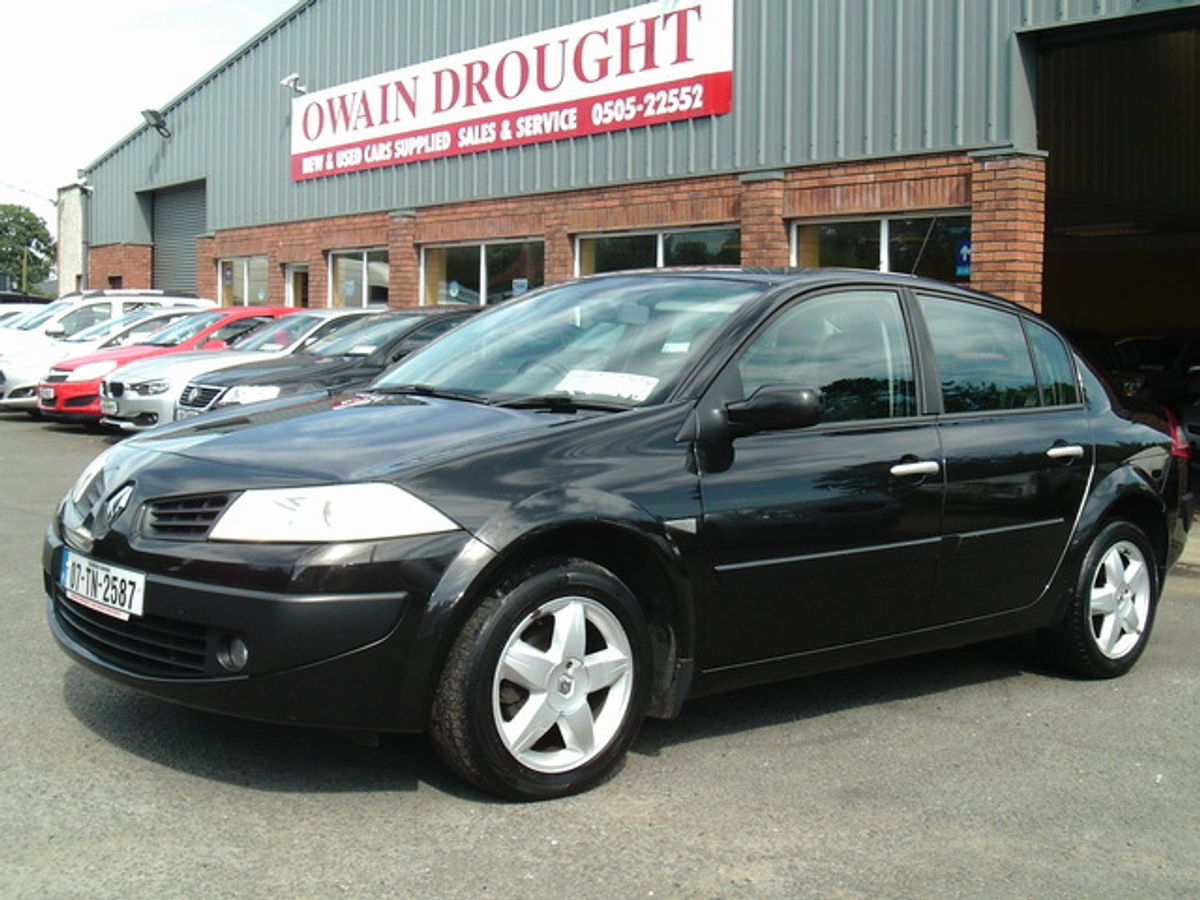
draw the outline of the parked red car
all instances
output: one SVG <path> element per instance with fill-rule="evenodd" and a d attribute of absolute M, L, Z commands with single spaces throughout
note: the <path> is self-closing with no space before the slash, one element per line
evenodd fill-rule
<path fill-rule="evenodd" d="M 154 333 L 143 343 L 59 361 L 38 385 L 38 411 L 49 418 L 80 422 L 98 422 L 102 416 L 100 408 L 100 381 L 121 366 L 148 357 L 181 351 L 222 349 L 237 338 L 264 323 L 297 311 L 293 308 L 248 306 L 226 308 L 200 312 Z"/>

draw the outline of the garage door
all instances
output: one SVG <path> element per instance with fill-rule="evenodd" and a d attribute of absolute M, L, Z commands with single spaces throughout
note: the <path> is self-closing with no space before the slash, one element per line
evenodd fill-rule
<path fill-rule="evenodd" d="M 205 181 L 155 191 L 153 205 L 153 286 L 160 289 L 186 291 L 196 291 L 196 239 L 207 230 L 206 211 Z"/>

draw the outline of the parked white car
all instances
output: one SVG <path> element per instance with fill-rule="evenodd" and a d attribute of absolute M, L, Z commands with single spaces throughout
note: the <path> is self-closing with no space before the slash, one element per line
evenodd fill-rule
<path fill-rule="evenodd" d="M 27 314 L 44 308 L 48 304 L 44 303 L 13 302 L 0 304 L 0 329 L 12 327 L 19 322 Z"/>
<path fill-rule="evenodd" d="M 227 350 L 188 352 L 147 359 L 132 363 L 113 372 L 101 382 L 101 411 L 106 415 L 100 423 L 129 431 L 141 431 L 173 420 L 175 406 L 184 388 L 191 379 L 209 372 L 263 359 L 267 354 L 286 355 L 306 347 L 377 311 L 366 309 L 316 309 L 294 313 L 256 330 Z"/>
<path fill-rule="evenodd" d="M 15 328 L 0 330 L 0 355 L 8 355 L 17 349 L 47 343 L 69 337 L 97 323 L 146 307 L 181 306 L 210 308 L 216 305 L 214 301 L 189 295 L 147 289 L 89 291 L 66 296 L 47 305 L 41 310 L 26 318 Z"/>
<path fill-rule="evenodd" d="M 162 328 L 200 311 L 197 306 L 159 307 L 148 306 L 120 316 L 100 322 L 69 337 L 54 341 L 40 341 L 0 355 L 0 408 L 35 410 L 37 405 L 36 390 L 38 383 L 55 364 L 62 360 L 114 347 L 137 343 Z"/>

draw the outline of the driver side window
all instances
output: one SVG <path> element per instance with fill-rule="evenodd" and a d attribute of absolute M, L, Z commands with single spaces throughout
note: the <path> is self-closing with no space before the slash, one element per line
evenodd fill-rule
<path fill-rule="evenodd" d="M 779 314 L 743 353 L 737 363 L 742 396 L 747 398 L 765 384 L 781 384 L 820 388 L 826 408 L 821 421 L 834 422 L 915 416 L 916 396 L 912 361 L 898 295 L 889 291 L 861 290 L 825 295 L 797 303 Z"/>

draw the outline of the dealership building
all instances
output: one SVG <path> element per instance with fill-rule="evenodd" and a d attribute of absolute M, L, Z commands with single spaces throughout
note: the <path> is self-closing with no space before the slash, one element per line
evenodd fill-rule
<path fill-rule="evenodd" d="M 1200 3 L 1171 0 L 563 0 L 303 0 L 177 97 L 143 113 L 145 122 L 88 166 L 63 200 L 80 204 L 78 286 L 190 289 L 228 304 L 340 306 L 499 302 L 545 283 L 622 268 L 704 264 L 846 266 L 923 274 L 999 294 L 1044 312 L 1065 327 L 1103 332 L 1200 328 L 1200 306 L 1192 272 L 1200 241 Z"/>

